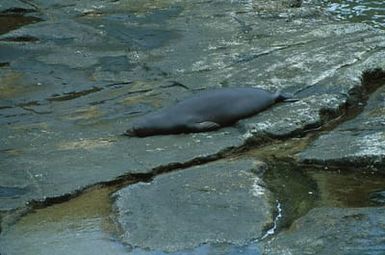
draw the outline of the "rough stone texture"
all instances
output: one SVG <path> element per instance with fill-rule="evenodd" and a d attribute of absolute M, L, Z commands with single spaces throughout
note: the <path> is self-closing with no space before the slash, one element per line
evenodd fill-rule
<path fill-rule="evenodd" d="M 245 125 L 244 129 L 248 131 L 244 133 L 244 138 L 254 139 L 268 134 L 271 137 L 284 137 L 290 135 L 301 134 L 302 131 L 307 128 L 317 127 L 321 125 L 324 121 L 320 115 L 320 109 L 326 110 L 335 114 L 338 113 L 341 105 L 347 99 L 342 96 L 333 94 L 332 95 L 326 94 L 316 95 L 307 97 L 302 100 L 293 103 L 281 104 L 267 112 L 264 112 L 253 117 L 240 122 L 240 123 Z M 291 110 L 288 112 L 288 107 Z"/>
<path fill-rule="evenodd" d="M 159 170 L 211 160 L 232 149 L 274 138 L 302 135 L 306 129 L 317 127 L 342 113 L 344 104 L 356 104 L 363 90 L 361 77 L 364 72 L 377 69 L 385 71 L 385 33 L 365 25 L 331 21 L 317 6 L 317 1 L 305 1 L 299 9 L 299 0 L 242 1 L 114 0 L 32 0 L 0 0 L 0 211 L 7 211 L 25 206 L 30 200 L 40 200 L 72 194 L 98 183 L 112 181 L 124 175 L 155 173 Z M 264 229 L 272 220 L 272 204 L 267 199 L 269 192 L 260 187 L 260 175 L 252 172 L 251 161 L 238 160 L 234 161 L 225 160 L 155 177 L 153 183 L 132 185 L 116 193 L 115 211 L 124 232 L 123 239 L 133 246 L 170 251 L 198 247 L 190 254 L 259 254 L 259 243 L 247 243 L 261 236 Z M 280 103 L 260 114 L 227 128 L 208 133 L 140 138 L 120 137 L 132 119 L 189 96 L 203 88 L 259 86 L 272 91 L 281 90 L 301 100 L 293 103 Z M 324 209 L 313 210 L 265 245 L 266 254 L 356 254 L 383 254 L 384 232 L 383 208 L 341 209 Z M 81 203 L 72 212 L 75 218 L 67 218 L 73 206 L 58 210 L 53 222 L 40 223 L 54 214 L 31 214 L 12 226 L 8 226 L 9 214 L 1 212 L 1 223 L 0 253 L 92 254 L 100 247 L 107 254 L 126 253 L 125 246 L 108 239 L 103 220 L 95 219 L 94 208 L 84 215 L 78 213 L 88 206 Z M 306 162 L 346 164 L 384 169 L 383 105 L 385 93 L 381 87 L 371 98 L 363 113 L 353 120 L 346 122 L 329 134 L 321 136 L 300 158 Z M 368 197 L 375 206 L 384 205 L 383 188 Z M 150 254 L 138 248 L 127 253 Z M 300 195 L 309 196 L 316 192 L 312 189 Z M 41 244 L 48 241 L 52 244 L 41 249 Z M 66 239 L 55 235 L 60 230 Z M 107 219 L 110 212 L 105 207 Z M 74 219 L 80 219 L 77 226 Z"/>
<path fill-rule="evenodd" d="M 383 191 L 372 192 L 374 193 L 370 194 L 370 202 L 375 205 L 380 206 L 385 206 L 385 190 L 381 190 Z"/>
<path fill-rule="evenodd" d="M 159 176 L 149 183 L 140 183 L 129 186 L 114 194 L 115 201 L 114 205 L 118 221 L 123 231 L 122 239 L 131 246 L 146 249 L 165 251 L 169 252 L 194 248 L 202 244 L 229 243 L 239 246 L 247 243 L 262 236 L 264 230 L 272 221 L 272 209 L 269 202 L 269 191 L 264 188 L 260 178 L 266 167 L 265 163 L 248 160 L 240 160 L 230 161 L 226 160 L 195 167 Z"/>
<path fill-rule="evenodd" d="M 0 4 L 0 13 L 5 14 L 5 13 L 24 12 L 28 12 L 35 11 L 35 7 L 27 2 L 25 0 L 25 2 L 17 0 L 2 0 Z"/>
<path fill-rule="evenodd" d="M 328 254 L 343 255 L 377 255 L 384 254 L 385 250 L 385 219 L 383 215 L 385 212 L 385 208 L 381 207 L 377 208 L 360 208 L 356 209 L 338 208 L 316 208 L 312 210 L 305 216 L 294 223 L 289 230 L 281 232 L 280 234 L 267 242 L 264 247 L 263 254 L 275 255 L 290 254 L 300 255 L 305 254 L 330 255 Z"/>
<path fill-rule="evenodd" d="M 385 166 L 384 162 L 385 158 L 385 128 L 385 87 L 382 87 L 372 94 L 362 113 L 353 119 L 345 122 L 332 131 L 322 135 L 303 152 L 298 155 L 303 162 L 331 165 L 345 165 L 357 167 L 362 166 L 367 166 L 374 170 L 378 169 L 385 170 Z"/>
<path fill-rule="evenodd" d="M 37 0 L 33 1 L 14 1 L 15 8 L 24 3 L 34 10 L 27 14 L 43 20 L 13 30 L 1 35 L 0 67 L 0 186 L 3 194 L 12 194 L 0 197 L 0 209 L 12 209 L 24 206 L 26 202 L 74 193 L 96 183 L 110 181 L 129 173 L 149 173 L 159 168 L 203 159 L 207 160 L 224 151 L 242 146 L 249 141 L 257 142 L 268 136 L 282 137 L 301 134 L 305 128 L 322 125 L 326 119 L 319 113 L 324 111 L 339 115 L 339 109 L 348 99 L 351 90 L 361 86 L 360 78 L 364 70 L 383 67 L 385 34 L 362 24 L 335 23 L 329 20 L 309 1 L 300 8 L 286 8 L 298 1 L 187 1 L 76 1 Z M 139 139 L 120 137 L 133 118 L 173 103 L 202 89 L 213 87 L 233 87 L 237 86 L 258 86 L 274 91 L 280 89 L 302 99 L 295 103 L 279 104 L 258 116 L 241 122 L 236 126 L 209 133 Z"/>
<path fill-rule="evenodd" d="M 225 130 L 211 134 L 196 134 L 189 136 L 184 135 L 178 136 L 160 136 L 150 139 L 119 137 L 106 137 L 85 139 L 78 137 L 68 138 L 55 144 L 48 143 L 57 136 L 50 130 L 45 131 L 44 127 L 28 133 L 33 135 L 32 139 L 38 139 L 34 146 L 30 146 L 29 150 L 20 151 L 12 149 L 3 151 L 4 156 L 0 162 L 1 173 L 3 177 L 0 181 L 0 187 L 20 189 L 14 196 L 0 196 L 2 209 L 11 209 L 17 207 L 21 201 L 27 201 L 44 197 L 54 197 L 62 195 L 64 190 L 68 192 L 78 190 L 91 184 L 110 181 L 126 173 L 138 174 L 149 173 L 156 167 L 163 166 L 207 158 L 220 152 L 225 148 L 230 148 L 235 145 L 240 146 L 240 139 L 232 133 L 238 131 L 231 129 Z M 18 139 L 14 139 L 12 144 L 3 143 L 3 145 L 13 147 Z M 55 171 L 56 167 L 60 167 L 61 171 Z M 17 165 L 20 169 L 9 167 Z M 16 156 L 23 153 L 22 157 Z M 17 159 L 15 163 L 15 154 Z"/>
<path fill-rule="evenodd" d="M 0 235 L 0 251 L 2 255 L 64 255 L 70 253 L 74 255 L 90 255 L 94 254 L 113 255 L 121 255 L 130 254 L 124 245 L 112 237 L 109 230 L 114 228 L 111 221 L 108 220 L 110 216 L 109 192 L 105 189 L 96 189 L 88 193 L 65 202 L 47 207 L 34 210 L 34 212 L 26 215 L 13 224 L 11 228 L 5 226 Z"/>

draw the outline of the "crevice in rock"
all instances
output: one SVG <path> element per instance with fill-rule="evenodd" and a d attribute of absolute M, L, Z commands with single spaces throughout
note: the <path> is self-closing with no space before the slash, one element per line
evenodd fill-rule
<path fill-rule="evenodd" d="M 31 9 L 23 8 L 13 7 L 15 8 L 10 8 L 5 10 L 0 13 L 3 14 L 25 15 L 25 14 L 35 12 L 35 9 Z"/>
<path fill-rule="evenodd" d="M 27 107 L 28 106 L 21 106 L 19 107 L 26 111 L 29 111 L 33 113 L 41 115 L 53 113 L 50 111 L 43 111 L 45 112 L 36 111 L 35 109 Z"/>
<path fill-rule="evenodd" d="M 380 87 L 384 85 L 385 79 L 385 70 L 384 70 L 380 68 L 375 68 L 377 69 L 368 70 L 363 72 L 362 77 L 362 82 L 363 86 L 366 90 L 366 94 L 369 95 L 379 88 Z"/>
<path fill-rule="evenodd" d="M 348 93 L 346 102 L 336 111 L 328 109 L 323 109 L 320 111 L 321 123 L 330 123 L 325 130 L 330 130 L 334 128 L 338 125 L 342 123 L 355 117 L 362 112 L 369 98 L 369 96 L 379 88 L 385 84 L 385 71 L 379 68 L 371 70 L 367 70 L 362 73 L 361 80 L 361 86 L 357 86 L 352 88 Z"/>
<path fill-rule="evenodd" d="M 40 41 L 37 37 L 25 35 L 26 36 L 9 37 L 4 38 L 0 40 L 0 41 L 11 42 L 36 42 Z"/>
<path fill-rule="evenodd" d="M 229 68 L 235 65 L 242 63 L 246 63 L 254 60 L 260 57 L 265 56 L 277 51 L 285 49 L 287 47 L 278 47 L 274 48 L 271 48 L 264 51 L 257 53 L 253 53 L 255 54 L 249 52 L 246 54 L 241 54 L 244 56 L 238 56 L 231 64 L 226 66 L 225 68 Z"/>
<path fill-rule="evenodd" d="M 274 139 L 280 139 L 280 140 L 296 136 L 302 136 L 310 132 L 319 131 L 327 131 L 333 129 L 340 124 L 355 117 L 362 112 L 370 95 L 385 84 L 385 70 L 378 68 L 377 69 L 367 70 L 362 73 L 360 86 L 356 86 L 351 89 L 346 96 L 346 102 L 340 105 L 339 109 L 322 108 L 319 113 L 320 117 L 320 122 L 304 126 L 303 128 L 292 133 L 281 137 L 271 136 Z"/>
<path fill-rule="evenodd" d="M 26 203 L 26 207 L 12 210 L 13 213 L 14 211 L 27 209 L 28 211 L 47 207 L 56 204 L 62 203 L 86 193 L 91 189 L 98 188 L 96 187 L 111 186 L 116 187 L 116 191 L 117 190 L 129 184 L 132 184 L 140 182 L 150 182 L 158 175 L 180 169 L 203 164 L 222 158 L 233 153 L 228 150 L 206 157 L 199 157 L 187 162 L 183 163 L 171 163 L 167 165 L 161 166 L 154 168 L 151 172 L 147 173 L 140 173 L 123 175 L 118 177 L 113 180 L 109 181 L 101 182 L 87 186 L 59 196 L 49 197 L 45 197 L 39 201 L 34 199 Z"/>
<path fill-rule="evenodd" d="M 291 49 L 289 48 L 305 45 L 310 43 L 314 41 L 315 40 L 308 40 L 306 41 L 301 41 L 290 44 L 283 44 L 277 45 L 279 44 L 274 45 L 273 44 L 271 48 L 268 48 L 262 52 L 254 53 L 247 52 L 247 54 L 242 54 L 236 58 L 233 62 L 223 68 L 229 68 L 235 65 L 242 63 L 247 63 L 256 59 L 260 57 L 284 50 Z"/>
<path fill-rule="evenodd" d="M 191 89 L 187 86 L 177 81 L 170 81 L 171 84 L 167 85 L 163 85 L 159 87 L 161 88 L 165 88 L 178 87 L 182 88 L 186 90 L 190 90 Z"/>
<path fill-rule="evenodd" d="M 128 81 L 126 82 L 118 82 L 107 84 L 106 83 L 105 87 L 120 87 L 131 84 L 134 82 L 132 81 Z"/>
<path fill-rule="evenodd" d="M 275 234 L 289 227 L 293 221 L 307 213 L 311 209 L 315 207 L 319 198 L 319 192 L 317 184 L 307 173 L 305 169 L 299 166 L 297 162 L 293 159 L 269 158 L 264 159 L 270 169 L 264 173 L 263 180 L 268 190 L 269 190 L 274 194 L 272 203 L 279 204 L 273 213 L 276 220 L 274 223 L 275 227 Z"/>
<path fill-rule="evenodd" d="M 33 3 L 32 1 L 28 0 L 20 0 L 21 2 L 32 7 L 34 10 L 39 10 L 39 6 Z"/>
<path fill-rule="evenodd" d="M 215 154 L 199 157 L 197 157 L 189 161 L 185 162 L 175 163 L 171 163 L 167 165 L 157 167 L 152 170 L 152 173 L 154 177 L 160 174 L 161 174 L 177 170 L 179 170 L 187 168 L 194 166 L 201 165 L 214 161 L 222 159 L 230 156 L 234 156 L 238 154 L 243 151 L 247 150 L 247 148 L 243 147 L 235 148 L 237 147 L 231 147 L 223 150 Z"/>
<path fill-rule="evenodd" d="M 0 25 L 1 23 L 0 31 L 0 35 L 5 34 L 11 31 L 19 28 L 25 25 L 26 25 L 43 21 L 43 20 L 37 17 L 31 16 L 24 16 L 19 14 L 7 13 L 0 13 Z"/>
<path fill-rule="evenodd" d="M 66 93 L 63 95 L 53 95 L 52 97 L 48 98 L 48 101 L 63 101 L 70 100 L 90 94 L 100 91 L 103 88 L 93 87 L 90 89 L 89 89 L 77 92 L 72 92 Z"/>
<path fill-rule="evenodd" d="M 246 148 L 240 147 L 242 148 L 228 148 L 215 154 L 201 157 L 198 157 L 186 162 L 180 163 L 171 163 L 163 166 L 155 167 L 151 172 L 147 173 L 128 174 L 118 177 L 111 181 L 101 182 L 87 186 L 59 196 L 51 197 L 46 197 L 41 200 L 32 200 L 27 202 L 26 206 L 5 213 L 8 213 L 17 215 L 12 221 L 14 222 L 31 211 L 38 209 L 65 202 L 86 193 L 92 189 L 105 186 L 112 187 L 116 191 L 128 185 L 131 185 L 140 182 L 150 182 L 158 175 L 195 166 L 204 164 L 230 156 L 233 156 L 238 154 Z"/>
<path fill-rule="evenodd" d="M 55 204 L 65 202 L 86 192 L 91 188 L 102 186 L 114 186 L 118 189 L 127 185 L 139 182 L 151 182 L 155 176 L 169 172 L 184 169 L 193 166 L 205 164 L 217 160 L 229 157 L 229 156 L 236 157 L 242 153 L 271 144 L 275 141 L 280 141 L 287 140 L 294 137 L 304 137 L 307 133 L 332 128 L 349 118 L 356 116 L 361 110 L 369 95 L 382 85 L 385 79 L 385 72 L 381 69 L 375 69 L 363 72 L 362 77 L 362 86 L 355 87 L 349 92 L 348 99 L 337 111 L 329 109 L 324 109 L 320 111 L 321 119 L 320 123 L 311 124 L 304 127 L 289 134 L 277 137 L 265 133 L 260 136 L 256 136 L 251 139 L 246 139 L 244 143 L 238 147 L 229 147 L 217 153 L 210 155 L 201 156 L 185 162 L 175 162 L 153 168 L 150 173 L 142 174 L 131 174 L 123 175 L 113 180 L 105 182 L 100 182 L 60 196 L 45 198 L 39 201 L 32 201 L 27 205 L 31 210 L 46 207 Z M 87 95 L 101 90 L 103 88 L 95 88 L 77 93 L 70 93 L 61 97 L 51 98 L 52 101 L 59 101 L 72 99 L 78 97 Z"/>
<path fill-rule="evenodd" d="M 53 95 L 46 100 L 50 101 L 65 101 L 70 100 L 89 95 L 95 93 L 99 92 L 108 88 L 114 89 L 115 88 L 120 88 L 124 86 L 131 85 L 135 81 L 128 81 L 124 82 L 118 82 L 106 84 L 102 86 L 94 86 L 91 88 L 80 91 L 76 91 L 65 93 L 62 95 L 57 94 Z M 170 81 L 170 84 L 166 85 L 162 85 L 158 87 L 154 88 L 139 89 L 125 92 L 114 97 L 90 103 L 92 105 L 102 104 L 106 102 L 114 100 L 131 95 L 139 94 L 148 92 L 153 91 L 158 88 L 162 89 L 166 88 L 175 87 L 180 87 L 189 91 L 188 87 L 176 81 Z"/>
<path fill-rule="evenodd" d="M 384 175 L 378 172 L 374 173 L 366 170 L 366 168 L 354 169 L 350 167 L 344 166 L 329 168 L 300 164 L 294 158 L 279 157 L 277 158 L 270 154 L 266 158 L 262 156 L 262 160 L 269 166 L 269 170 L 264 173 L 263 180 L 266 186 L 274 195 L 271 202 L 280 205 L 275 208 L 274 216 L 276 221 L 269 227 L 265 231 L 265 235 L 261 240 L 265 238 L 269 240 L 284 230 L 290 228 L 293 222 L 302 217 L 313 208 L 326 206 L 327 207 L 355 208 L 364 207 L 376 207 L 379 205 L 374 202 L 371 199 L 378 190 L 383 191 L 385 180 Z M 275 229 L 273 233 L 268 231 Z M 257 158 L 261 157 L 256 155 Z"/>

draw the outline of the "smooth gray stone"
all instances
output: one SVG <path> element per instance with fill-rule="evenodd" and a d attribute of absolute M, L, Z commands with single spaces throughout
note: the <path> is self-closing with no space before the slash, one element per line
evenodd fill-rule
<path fill-rule="evenodd" d="M 298 155 L 301 161 L 308 163 L 314 163 L 318 164 L 357 167 L 365 167 L 370 171 L 384 171 L 385 169 L 385 116 L 385 106 L 383 102 L 385 101 L 385 87 L 381 87 L 371 95 L 366 106 L 360 114 L 354 118 L 341 124 L 335 129 L 327 133 L 322 135 L 317 139 L 305 150 Z"/>
<path fill-rule="evenodd" d="M 385 232 L 385 217 L 382 216 L 385 212 L 385 208 L 381 207 L 377 208 L 317 208 L 313 209 L 306 215 L 298 220 L 287 230 L 283 231 L 271 240 L 266 243 L 263 250 L 263 254 L 279 255 L 284 254 L 309 255 L 313 254 L 322 255 L 327 255 L 331 254 L 340 255 L 379 255 L 385 253 L 385 244 L 384 240 Z"/>
<path fill-rule="evenodd" d="M 263 236 L 263 232 L 272 222 L 272 208 L 269 201 L 270 192 L 263 187 L 263 183 L 260 177 L 267 167 L 265 163 L 251 160 L 223 160 L 158 176 L 152 182 L 134 184 L 122 189 L 114 194 L 114 209 L 116 213 L 117 220 L 123 231 L 122 240 L 134 248 L 138 248 L 171 252 L 196 248 L 200 245 L 205 244 L 229 243 L 238 246 L 244 245 Z"/>

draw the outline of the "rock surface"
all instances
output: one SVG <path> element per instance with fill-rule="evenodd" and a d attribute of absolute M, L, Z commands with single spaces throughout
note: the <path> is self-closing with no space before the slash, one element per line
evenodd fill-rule
<path fill-rule="evenodd" d="M 381 190 L 383 191 L 377 191 L 370 194 L 370 202 L 374 205 L 381 206 L 385 206 L 385 190 Z"/>
<path fill-rule="evenodd" d="M 69 254 L 78 255 L 98 254 L 109 255 L 121 255 L 128 254 L 125 246 L 111 237 L 110 230 L 114 228 L 113 224 L 108 220 L 110 211 L 109 196 L 108 190 L 104 189 L 96 189 L 82 196 L 77 197 L 66 202 L 35 210 L 20 219 L 10 228 L 6 227 L 0 236 L 0 251 L 2 255 L 52 255 L 50 254 L 61 255 Z"/>
<path fill-rule="evenodd" d="M 369 170 L 376 170 L 385 171 L 385 145 L 384 141 L 385 133 L 385 87 L 382 87 L 371 95 L 367 104 L 361 113 L 356 117 L 351 120 L 347 121 L 340 125 L 335 129 L 327 133 L 322 135 L 304 151 L 299 154 L 301 160 L 308 163 L 314 163 L 326 165 L 340 165 L 359 167 L 365 167 Z M 385 81 L 382 83 L 385 85 Z"/>
<path fill-rule="evenodd" d="M 232 161 L 221 161 L 199 166 L 192 167 L 179 172 L 175 172 L 159 176 L 149 183 L 138 183 L 122 189 L 114 195 L 115 200 L 114 205 L 118 221 L 123 231 L 122 238 L 124 242 L 135 248 L 165 251 L 170 252 L 192 249 L 204 244 L 213 244 L 228 243 L 239 246 L 244 245 L 251 241 L 262 237 L 264 231 L 272 222 L 272 210 L 269 199 L 269 191 L 264 188 L 260 177 L 266 169 L 266 164 L 249 160 L 236 160 Z"/>
<path fill-rule="evenodd" d="M 309 1 L 300 8 L 286 8 L 299 1 L 283 1 L 269 9 L 266 1 L 256 1 L 252 4 L 241 1 L 203 1 L 193 2 L 167 1 L 71 1 L 64 4 L 59 1 L 40 0 L 31 2 L 22 1 L 14 2 L 16 8 L 26 4 L 31 10 L 28 15 L 43 20 L 10 31 L 0 36 L 2 43 L 0 58 L 0 117 L 0 168 L 0 186 L 5 190 L 19 190 L 11 197 L 0 197 L 0 209 L 5 210 L 23 207 L 26 202 L 71 194 L 100 182 L 108 182 L 124 175 L 136 173 L 154 173 L 157 169 L 217 158 L 225 152 L 252 142 L 257 145 L 267 137 L 284 137 L 302 135 L 304 130 L 319 126 L 341 113 L 341 107 L 348 101 L 354 101 L 349 92 L 362 86 L 360 79 L 363 72 L 375 68 L 384 68 L 384 33 L 362 24 L 333 23 Z M 293 94 L 301 100 L 295 103 L 280 104 L 261 114 L 241 122 L 236 126 L 209 133 L 137 139 L 129 139 L 119 136 L 134 118 L 193 94 L 197 90 L 213 87 L 257 86 L 274 91 L 279 89 Z M 9 9 L 10 1 L 5 1 L 1 8 Z"/>
<path fill-rule="evenodd" d="M 305 216 L 294 223 L 289 230 L 281 232 L 278 236 L 269 241 L 264 247 L 263 254 L 275 255 L 290 254 L 294 254 L 298 255 L 307 254 L 328 255 L 326 254 L 345 255 L 384 254 L 385 248 L 385 244 L 384 240 L 385 232 L 385 219 L 383 216 L 385 210 L 382 206 L 378 208 L 354 208 L 350 209 L 342 208 L 316 208 L 312 210 Z"/>
<path fill-rule="evenodd" d="M 264 145 L 273 138 L 284 139 L 301 136 L 343 114 L 346 108 L 362 103 L 374 78 L 383 79 L 385 67 L 385 33 L 364 24 L 333 21 L 319 8 L 317 0 L 306 1 L 298 8 L 302 1 L 294 0 L 264 1 L 220 1 L 136 0 L 114 1 L 2 0 L 0 6 L 0 142 L 0 254 L 77 254 L 94 254 L 99 246 L 105 254 L 162 254 L 166 251 L 189 249 L 191 254 L 259 254 L 259 246 L 276 253 L 347 254 L 357 248 L 362 254 L 381 254 L 385 249 L 381 241 L 384 235 L 383 208 L 339 209 L 315 209 L 270 241 L 259 239 L 272 223 L 274 202 L 269 200 L 270 192 L 260 188 L 260 175 L 253 173 L 251 161 L 226 159 L 202 165 L 247 147 Z M 207 133 L 141 138 L 129 138 L 121 136 L 131 120 L 208 88 L 257 86 L 273 91 L 293 94 L 300 101 L 278 104 L 264 112 L 230 127 Z M 355 166 L 371 171 L 384 169 L 383 105 L 385 94 L 382 85 L 370 98 L 363 112 L 355 118 L 322 135 L 299 156 L 303 162 Z M 131 185 L 116 192 L 115 211 L 124 234 L 122 239 L 137 249 L 130 250 L 112 237 L 114 225 L 107 230 L 105 225 L 110 216 L 109 192 L 104 193 L 103 212 L 95 213 L 100 208 L 97 194 L 91 207 L 83 201 L 75 206 L 72 199 L 58 209 L 47 207 L 12 224 L 14 209 L 23 209 L 31 201 L 61 201 L 99 184 L 155 175 L 153 182 Z M 286 176 L 297 177 L 289 168 L 274 185 L 276 194 L 270 194 L 285 203 L 276 217 L 286 217 L 285 226 L 314 206 L 318 197 L 317 190 L 323 187 L 322 198 L 337 197 L 330 177 L 307 182 L 308 178 L 290 182 Z M 383 205 L 383 184 L 379 181 L 369 190 L 362 188 L 355 190 L 371 192 L 370 201 L 377 206 Z M 340 201 L 348 187 L 335 200 L 333 206 L 344 204 Z M 173 172 L 156 176 L 163 171 L 177 170 Z M 339 251 L 338 242 L 345 247 Z M 78 198 L 87 198 L 85 193 Z"/>

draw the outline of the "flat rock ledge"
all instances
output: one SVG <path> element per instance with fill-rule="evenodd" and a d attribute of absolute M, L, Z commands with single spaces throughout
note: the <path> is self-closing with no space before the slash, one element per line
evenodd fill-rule
<path fill-rule="evenodd" d="M 350 92 L 362 87 L 361 78 L 363 72 L 377 68 L 385 70 L 385 33 L 362 24 L 336 23 L 319 10 L 317 1 L 305 1 L 300 8 L 286 8 L 298 5 L 300 1 L 289 0 L 273 1 L 254 1 L 251 5 L 243 1 L 150 1 L 81 1 L 72 0 L 65 4 L 44 0 L 31 2 L 6 0 L 1 2 L 0 11 L 18 10 L 21 17 L 25 14 L 40 21 L 19 27 L 0 35 L 2 46 L 0 50 L 0 182 L 0 210 L 5 211 L 25 207 L 28 202 L 67 197 L 96 184 L 114 181 L 123 176 L 138 174 L 157 174 L 158 169 L 171 169 L 220 158 L 227 153 L 249 145 L 260 146 L 259 141 L 273 137 L 285 138 L 304 135 L 304 130 L 321 126 L 328 120 L 321 112 L 330 112 L 330 119 L 338 116 L 347 101 L 351 101 Z M 278 104 L 259 115 L 243 121 L 234 126 L 208 133 L 128 139 L 120 136 L 134 118 L 156 110 L 204 89 L 224 87 L 262 87 L 271 91 L 282 90 L 300 99 L 297 103 Z"/>
<path fill-rule="evenodd" d="M 200 166 L 192 167 L 182 171 L 165 174 L 157 177 L 151 183 L 140 183 L 129 186 L 117 192 L 112 196 L 115 198 L 114 207 L 118 221 L 123 231 L 122 240 L 134 248 L 157 250 L 171 252 L 195 248 L 203 244 L 228 243 L 240 246 L 259 238 L 263 235 L 263 231 L 272 223 L 272 210 L 269 200 L 270 192 L 264 188 L 260 177 L 267 167 L 265 163 L 251 160 L 236 160 L 232 161 L 221 161 Z"/>
<path fill-rule="evenodd" d="M 349 166 L 358 167 L 364 167 L 374 171 L 385 171 L 385 103 L 385 87 L 382 87 L 373 93 L 363 111 L 357 117 L 342 124 L 335 129 L 321 136 L 315 141 L 304 151 L 299 154 L 300 160 L 307 163 L 313 163 L 325 165 Z"/>
<path fill-rule="evenodd" d="M 384 254 L 385 248 L 384 235 L 385 237 L 385 216 L 384 218 L 385 208 L 380 207 L 378 208 L 317 208 L 313 209 L 305 216 L 296 221 L 288 230 L 281 233 L 265 245 L 263 254 L 276 255 L 288 254 L 303 255 L 312 255 L 310 254 L 325 255 L 333 254 L 336 255 L 375 255 Z"/>

